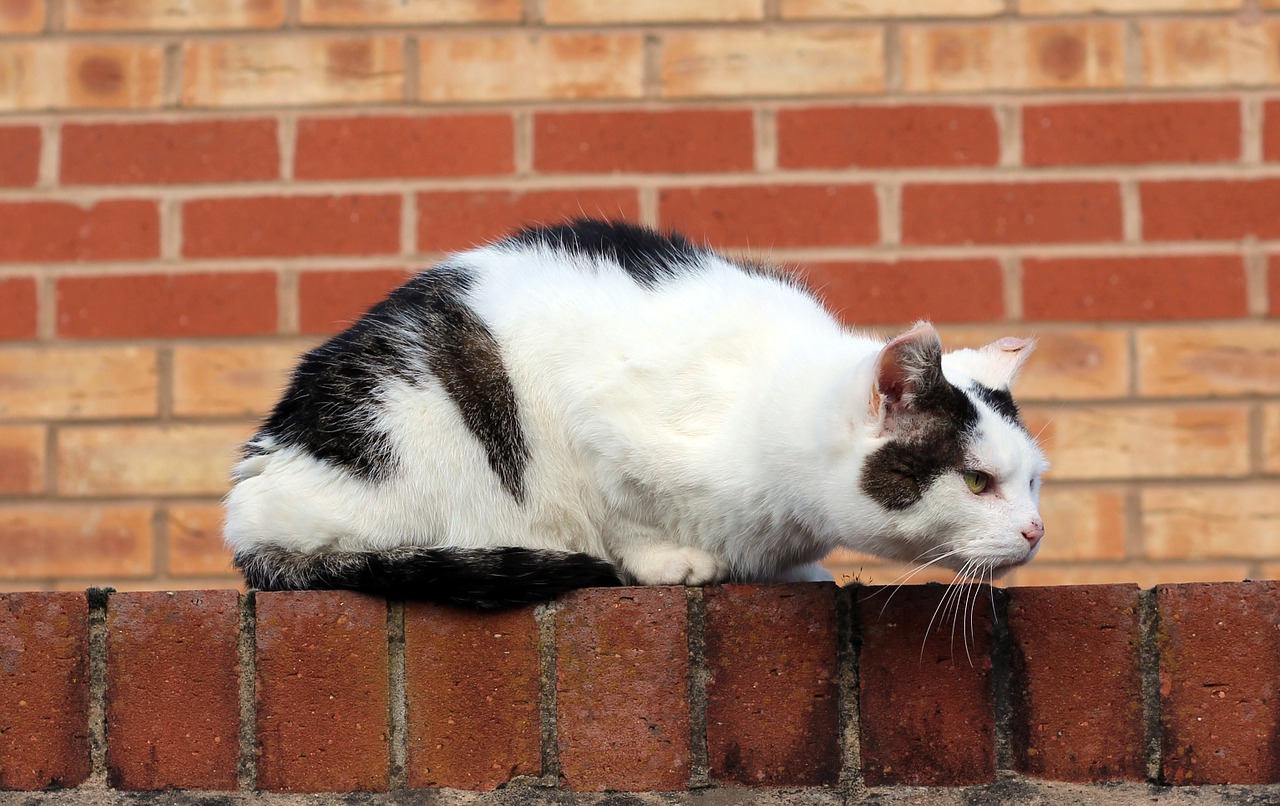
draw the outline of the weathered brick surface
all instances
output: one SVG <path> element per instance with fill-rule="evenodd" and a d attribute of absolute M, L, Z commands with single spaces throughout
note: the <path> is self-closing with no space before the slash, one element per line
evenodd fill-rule
<path fill-rule="evenodd" d="M 45 486 L 47 429 L 41 425 L 0 425 L 0 495 L 22 495 L 42 492 Z"/>
<path fill-rule="evenodd" d="M 987 16 L 1000 13 L 1005 8 L 1000 0 L 921 0 L 907 4 L 889 0 L 863 0 L 857 3 L 849 3 L 842 0 L 781 0 L 780 11 L 782 17 L 788 19 L 809 19 L 884 17 L 962 17 Z"/>
<path fill-rule="evenodd" d="M 221 495 L 228 487 L 227 470 L 240 444 L 253 430 L 252 424 L 180 424 L 100 426 L 68 426 L 58 432 L 56 454 L 58 466 L 57 489 L 64 496 L 121 496 L 153 494 L 188 495 Z M 164 462 L 156 461 L 157 456 L 166 457 Z"/>
<path fill-rule="evenodd" d="M 107 616 L 107 775 L 110 786 L 128 790 L 185 789 L 236 790 L 239 736 L 238 594 L 232 590 L 114 594 L 110 599 Z"/>
<path fill-rule="evenodd" d="M 764 16 L 763 0 L 708 0 L 698 3 L 688 3 L 681 0 L 645 0 L 641 2 L 601 4 L 592 0 L 547 0 L 543 12 L 543 18 L 547 23 L 594 25 L 617 23 L 671 22 L 721 22 L 759 20 Z"/>
<path fill-rule="evenodd" d="M 534 166 L 541 172 L 596 173 L 631 172 L 647 173 L 718 172 L 750 169 L 754 161 L 754 141 L 752 115 L 748 109 L 721 110 L 592 112 L 545 113 L 536 115 L 534 121 Z"/>
<path fill-rule="evenodd" d="M 0 417 L 15 418 L 78 419 L 84 418 L 147 416 L 156 414 L 158 381 L 155 350 L 135 346 L 77 347 L 25 346 L 0 351 L 0 387 L 5 391 L 0 397 Z"/>
<path fill-rule="evenodd" d="M 0 709 L 0 789 L 32 790 L 77 786 L 90 774 L 89 740 L 88 607 L 84 593 L 62 593 L 0 593 L 0 702 L 6 705 Z M 4 539 L 3 517 L 0 513 L 0 544 Z"/>
<path fill-rule="evenodd" d="M 841 106 L 778 110 L 778 165 L 783 168 L 904 167 L 981 165 L 994 165 L 999 157 L 999 134 L 995 114 L 991 108 L 974 106 Z"/>
<path fill-rule="evenodd" d="M 1001 268 L 995 260 L 977 259 L 946 261 L 912 260 L 893 262 L 811 263 L 802 268 L 803 276 L 835 314 L 848 324 L 862 326 L 884 323 L 909 323 L 927 318 L 935 323 L 995 321 L 1004 317 L 1003 299 L 989 292 L 1002 283 Z"/>
<path fill-rule="evenodd" d="M 165 568 L 171 576 L 188 577 L 211 577 L 238 573 L 231 566 L 231 552 L 222 539 L 223 508 L 216 504 L 171 504 L 167 507 Z"/>
<path fill-rule="evenodd" d="M 1189 327 L 1143 331 L 1136 334 L 1138 366 L 1138 391 L 1144 395 L 1160 397 L 1212 395 L 1225 396 L 1245 394 L 1280 394 L 1280 331 L 1272 325 L 1251 324 L 1219 327 Z"/>
<path fill-rule="evenodd" d="M 37 287 L 34 279 L 26 276 L 8 279 L 0 279 L 0 340 L 11 339 L 15 340 L 33 338 L 36 334 L 38 318 L 37 305 Z"/>
<path fill-rule="evenodd" d="M 1274 403 L 1263 407 L 1263 433 L 1262 437 L 1263 451 L 1263 467 L 1269 473 L 1276 474 L 1280 473 L 1280 404 Z"/>
<path fill-rule="evenodd" d="M 836 784 L 841 770 L 837 673 L 836 587 L 827 583 L 769 586 L 730 585 L 705 588 L 705 629 L 707 677 L 706 730 L 710 777 L 719 783 L 752 786 L 830 786 Z"/>
<path fill-rule="evenodd" d="M 32 33 L 42 30 L 46 19 L 46 11 L 44 3 L 33 0 L 9 0 L 0 7 L 0 32 L 5 34 Z"/>
<path fill-rule="evenodd" d="M 1139 662 L 1138 588 L 1133 585 L 1079 587 L 1067 590 L 1052 588 L 1020 588 L 1012 589 L 1008 611 L 1012 655 L 1011 730 L 1015 769 L 1024 774 L 1052 780 L 1088 782 L 1144 780 L 1146 772 L 1143 748 L 1145 731 Z"/>
<path fill-rule="evenodd" d="M 514 168 L 513 122 L 510 115 L 442 115 L 425 117 L 388 116 L 302 119 L 298 125 L 295 175 L 301 179 L 444 177 L 507 174 Z"/>
<path fill-rule="evenodd" d="M 149 338 L 160 337 L 266 335 L 277 330 L 276 279 L 275 273 L 259 271 L 99 277 L 67 277 L 59 280 L 56 287 L 57 311 L 56 329 L 59 336 L 65 338 Z"/>
<path fill-rule="evenodd" d="M 1072 489 L 1050 483 L 1042 492 L 1039 510 L 1048 529 L 1036 558 L 1036 564 L 1056 561 L 1121 560 L 1127 555 L 1126 539 L 1125 498 L 1123 491 L 1106 488 Z"/>
<path fill-rule="evenodd" d="M 39 128 L 32 126 L 6 126 L 0 129 L 0 186 L 30 186 L 35 184 L 38 176 L 42 140 Z"/>
<path fill-rule="evenodd" d="M 509 191 L 503 190 L 447 191 L 422 193 L 417 196 L 418 223 L 417 238 L 419 251 L 440 252 L 472 248 L 511 233 L 525 226 L 559 224 L 585 215 L 610 220 L 636 220 L 640 217 L 638 197 L 634 188 L 602 189 Z"/>
<path fill-rule="evenodd" d="M 375 304 L 408 279 L 409 275 L 404 271 L 397 269 L 364 271 L 316 271 L 303 273 L 298 280 L 299 310 L 299 331 L 308 334 L 326 334 L 341 330 L 357 320 Z"/>
<path fill-rule="evenodd" d="M 1280 554 L 1280 534 L 1273 526 L 1280 517 L 1280 485 L 1273 481 L 1250 483 L 1225 489 L 1215 485 L 1201 485 L 1193 487 L 1156 487 L 1143 490 L 1140 495 L 1141 532 L 1145 553 L 1154 559 L 1184 559 L 1195 560 L 1249 558 L 1266 559 Z"/>
<path fill-rule="evenodd" d="M 1145 19 L 1140 24 L 1144 83 L 1152 88 L 1245 86 L 1277 81 L 1280 70 L 1268 56 L 1277 40 L 1275 23 L 1259 25 L 1222 17 L 1196 19 Z"/>
<path fill-rule="evenodd" d="M 272 256 L 393 254 L 399 251 L 400 198 L 394 195 L 279 196 L 193 200 L 183 205 L 183 254 L 188 257 L 253 257 Z"/>
<path fill-rule="evenodd" d="M 97 42 L 31 41 L 26 42 L 0 43 L 0 110 L 84 109 L 107 110 L 157 109 L 163 102 L 164 49 L 160 44 L 114 44 Z"/>
<path fill-rule="evenodd" d="M 185 416 L 226 415 L 261 417 L 267 414 L 286 387 L 291 372 L 305 350 L 314 345 L 311 341 L 289 340 L 251 345 L 188 345 L 176 347 L 173 352 L 173 405 L 175 413 Z"/>
<path fill-rule="evenodd" d="M 824 246 L 875 243 L 879 238 L 877 203 L 873 188 L 867 185 L 772 185 L 663 189 L 659 195 L 659 217 L 663 226 L 689 233 L 693 237 L 719 247 L 755 247 Z"/>
<path fill-rule="evenodd" d="M 1140 186 L 1143 221 L 1143 238 L 1150 240 L 1228 240 L 1254 236 L 1260 238 L 1280 238 L 1280 222 L 1274 214 L 1275 199 L 1280 196 L 1280 179 L 1258 180 L 1195 180 L 1144 182 Z"/>
<path fill-rule="evenodd" d="M 158 210 L 155 202 L 143 200 L 105 200 L 86 206 L 54 201 L 0 202 L 0 262 L 13 261 L 32 262 L 142 259 L 156 257 L 159 251 L 159 229 Z"/>
<path fill-rule="evenodd" d="M 70 0 L 66 5 L 66 26 L 72 30 L 105 31 L 147 30 L 186 30 L 244 28 L 267 28 L 280 26 L 284 22 L 285 0 L 233 0 L 206 5 L 194 5 L 176 0 L 164 0 L 140 3 L 127 0 Z"/>
<path fill-rule="evenodd" d="M 299 15 L 303 25 L 348 26 L 407 25 L 426 24 L 476 22 L 514 22 L 520 20 L 522 9 L 521 0 L 435 0 L 412 2 L 401 0 L 301 0 Z"/>
<path fill-rule="evenodd" d="M 567 787 L 581 791 L 622 790 L 679 790 L 687 788 L 691 762 L 688 693 L 687 602 L 682 586 L 583 590 L 564 597 L 556 622 L 557 725 L 561 774 Z"/>
<path fill-rule="evenodd" d="M 1011 323 L 1007 325 L 974 327 L 944 326 L 941 330 L 944 346 L 949 350 L 963 347 L 978 348 L 1007 335 L 1035 335 L 1034 358 L 1024 365 L 1016 380 L 1015 391 L 1020 402 L 1052 400 L 1080 400 L 1126 397 L 1130 386 L 1129 336 L 1126 331 L 1103 327 L 1048 327 L 1036 322 L 1034 329 Z"/>
<path fill-rule="evenodd" d="M 1278 719 L 1274 688 L 1280 669 L 1280 637 L 1275 626 L 1280 620 L 1280 590 L 1276 581 L 1225 585 L 1197 584 L 1162 586 L 1156 590 L 1160 616 L 1161 741 L 1164 779 L 1175 785 L 1223 783 L 1273 783 L 1280 780 L 1280 753 L 1271 739 Z"/>
<path fill-rule="evenodd" d="M 1032 183 L 950 184 L 907 184 L 902 191 L 902 236 L 904 243 L 921 245 L 971 243 L 1011 244 L 1045 242 L 1071 243 L 1119 240 L 1121 235 L 1120 189 L 1115 184 L 1100 182 Z"/>
<path fill-rule="evenodd" d="M 863 779 L 870 785 L 954 786 L 990 782 L 995 776 L 994 717 L 991 671 L 991 613 L 986 589 L 968 587 L 914 586 L 897 589 L 866 588 L 855 591 L 862 641 L 860 668 L 860 723 Z M 955 600 L 944 615 L 933 618 L 945 605 L 944 590 Z"/>
<path fill-rule="evenodd" d="M 1228 162 L 1239 158 L 1241 142 L 1241 105 L 1236 101 L 1174 102 L 1067 104 L 1028 107 L 1023 110 L 1023 157 L 1026 165 L 1068 165 Z"/>
<path fill-rule="evenodd" d="M 1244 262 L 1238 255 L 1198 255 L 1191 256 L 1030 259 L 1024 261 L 1023 287 L 1025 315 L 1033 319 L 1056 320 L 1170 320 L 1239 317 L 1247 313 Z"/>
<path fill-rule="evenodd" d="M 279 162 L 275 121 L 268 119 L 246 119 L 180 123 L 115 123 L 69 124 L 62 127 L 60 178 L 64 184 L 163 184 L 268 180 L 279 176 Z"/>
<path fill-rule="evenodd" d="M 479 614 L 424 604 L 408 604 L 405 615 L 408 783 L 412 788 L 443 787 L 472 790 L 490 790 L 507 783 L 513 776 L 541 774 L 540 683 L 539 633 L 532 607 L 492 614 Z"/>
<path fill-rule="evenodd" d="M 311 591 L 300 593 L 256 593 L 256 686 L 259 790 L 286 792 L 330 792 L 385 791 L 388 785 L 388 699 L 386 605 L 382 599 L 352 593 Z"/>

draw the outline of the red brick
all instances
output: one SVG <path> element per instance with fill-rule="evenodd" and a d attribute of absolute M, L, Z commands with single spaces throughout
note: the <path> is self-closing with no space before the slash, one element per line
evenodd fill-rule
<path fill-rule="evenodd" d="M 519 775 L 541 774 L 540 684 L 539 631 L 532 608 L 481 614 L 424 604 L 408 604 L 405 615 L 408 785 L 413 788 L 444 787 L 472 790 L 492 790 Z"/>
<path fill-rule="evenodd" d="M 31 339 L 36 335 L 37 319 L 37 287 L 34 278 L 18 278 L 0 279 L 0 339 Z"/>
<path fill-rule="evenodd" d="M 268 119 L 246 119 L 174 123 L 66 124 L 62 127 L 61 181 L 66 184 L 159 184 L 269 180 L 277 177 L 279 164 L 275 121 Z"/>
<path fill-rule="evenodd" d="M 0 710 L 0 789 L 34 790 L 78 786 L 90 773 L 89 743 L 88 608 L 84 593 L 0 593 L 0 703 L 6 704 Z"/>
<path fill-rule="evenodd" d="M 656 173 L 717 172 L 751 170 L 754 164 L 754 139 L 752 115 L 749 110 L 683 110 L 679 111 L 653 111 L 545 113 L 535 116 L 535 169 L 544 172 L 597 173 L 627 172 Z"/>
<path fill-rule="evenodd" d="M 856 592 L 862 628 L 860 725 L 863 774 L 867 785 L 953 786 L 986 783 L 995 779 L 994 716 L 990 654 L 991 620 L 988 594 L 983 588 L 964 588 L 951 596 L 972 597 L 972 620 L 940 616 L 932 619 L 950 588 L 934 585 L 901 587 L 895 592 L 885 588 L 866 588 Z"/>
<path fill-rule="evenodd" d="M 924 244 L 1082 242 L 1118 240 L 1123 236 L 1119 188 L 1116 184 L 1101 182 L 1062 182 L 1057 183 L 929 184 L 906 185 L 902 193 L 902 239 L 906 244 Z"/>
<path fill-rule="evenodd" d="M 385 599 L 342 591 L 256 593 L 256 684 L 259 790 L 306 792 L 385 791 L 388 787 L 388 659 Z"/>
<path fill-rule="evenodd" d="M 557 701 L 561 773 L 569 788 L 580 791 L 626 790 L 633 791 L 686 789 L 690 773 L 690 730 L 688 718 L 687 598 L 683 587 L 642 587 L 581 590 L 565 597 L 557 617 Z"/>
<path fill-rule="evenodd" d="M 128 790 L 183 789 L 236 790 L 239 752 L 239 667 L 237 655 L 239 593 L 228 590 L 201 591 L 125 593 L 110 597 L 107 616 L 107 775 L 111 787 Z"/>
<path fill-rule="evenodd" d="M 39 128 L 34 126 L 9 126 L 0 128 L 0 186 L 32 186 L 37 182 L 41 147 L 41 133 Z"/>
<path fill-rule="evenodd" d="M 764 250 L 774 247 L 792 247 L 872 244 L 879 240 L 878 211 L 874 189 L 868 185 L 755 185 L 731 187 L 671 188 L 662 190 L 659 197 L 659 217 L 664 225 L 684 232 L 694 238 L 722 247 L 752 247 Z"/>
<path fill-rule="evenodd" d="M 802 271 L 807 283 L 816 290 L 829 308 L 849 325 L 908 323 L 923 319 L 939 322 L 979 322 L 1001 320 L 1005 314 L 1002 293 L 1003 277 L 999 263 L 990 259 L 964 260 L 906 260 L 894 262 L 873 262 L 867 261 L 807 264 Z"/>
<path fill-rule="evenodd" d="M 1268 311 L 1272 318 L 1280 317 L 1280 256 L 1273 256 L 1269 258 L 1268 281 L 1269 306 Z"/>
<path fill-rule="evenodd" d="M 706 723 L 710 776 L 718 782 L 754 786 L 832 786 L 838 782 L 841 765 L 836 649 L 838 641 L 835 604 L 837 588 L 829 584 L 795 584 L 791 585 L 726 585 L 706 588 L 706 660 L 708 669 Z"/>
<path fill-rule="evenodd" d="M 1139 661 L 1138 589 L 1136 585 L 1011 588 L 1009 619 L 1012 653 L 1012 744 L 1016 771 L 1033 777 L 1074 782 L 1142 781 L 1145 777 L 1145 729 Z"/>
<path fill-rule="evenodd" d="M 1191 180 L 1141 183 L 1140 188 L 1144 240 L 1233 240 L 1247 237 L 1280 238 L 1280 217 L 1277 213 L 1277 201 L 1280 197 L 1280 179 L 1258 180 Z"/>
<path fill-rule="evenodd" d="M 157 257 L 159 253 L 159 217 L 157 205 L 153 201 L 118 200 L 98 202 L 87 206 L 64 202 L 44 201 L 0 203 L 0 261 L 23 261 L 30 262 L 143 259 Z"/>
<path fill-rule="evenodd" d="M 1264 107 L 1263 134 L 1263 150 L 1264 158 L 1269 161 L 1280 161 L 1280 101 L 1267 101 Z"/>
<path fill-rule="evenodd" d="M 57 334 L 65 338 L 105 338 L 254 335 L 273 333 L 277 326 L 275 274 L 270 272 L 225 272 L 217 273 L 123 276 L 63 277 L 57 283 Z"/>
<path fill-rule="evenodd" d="M 444 115 L 427 117 L 383 116 L 379 117 L 303 119 L 298 125 L 295 175 L 301 179 L 448 177 L 507 174 L 514 170 L 514 126 L 510 115 Z"/>
<path fill-rule="evenodd" d="M 1237 317 L 1246 315 L 1246 293 L 1244 267 L 1240 257 L 1232 255 L 1151 257 L 1031 259 L 1024 261 L 1024 316 L 1029 320 L 1155 320 Z"/>
<path fill-rule="evenodd" d="M 905 167 L 995 165 L 999 157 L 999 133 L 993 109 L 986 107 L 941 106 L 870 106 L 779 110 L 777 117 L 779 165 L 784 168 Z"/>
<path fill-rule="evenodd" d="M 327 334 L 339 331 L 355 321 L 377 302 L 407 279 L 406 272 L 396 269 L 357 271 L 314 271 L 301 274 L 299 280 L 300 332 L 307 334 Z"/>
<path fill-rule="evenodd" d="M 1280 679 L 1280 582 L 1268 582 L 1171 585 L 1156 589 L 1160 611 L 1160 673 L 1163 774 L 1168 783 L 1179 785 L 1280 783 L 1280 749 L 1273 740 L 1280 713 L 1274 691 L 1276 679 Z"/>
<path fill-rule="evenodd" d="M 1237 101 L 1195 102 L 1176 101 L 1053 105 L 1026 107 L 1023 111 L 1023 162 L 1030 166 L 1166 163 L 1208 163 L 1238 160 L 1240 156 L 1241 132 L 1240 105 Z"/>
<path fill-rule="evenodd" d="M 218 257 L 395 254 L 400 246 L 400 198 L 395 195 L 345 195 L 338 196 L 283 197 L 279 196 L 196 200 L 186 203 L 183 210 L 183 254 L 189 257 Z"/>
<path fill-rule="evenodd" d="M 539 223 L 550 224 L 585 216 L 619 220 L 638 220 L 640 203 L 634 189 L 585 189 L 575 190 L 430 192 L 418 194 L 418 247 L 420 251 L 450 251 L 468 248 L 495 240 L 522 226 Z"/>

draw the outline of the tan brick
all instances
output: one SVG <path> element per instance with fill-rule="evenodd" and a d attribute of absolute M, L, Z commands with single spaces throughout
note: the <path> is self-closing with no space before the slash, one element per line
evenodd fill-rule
<path fill-rule="evenodd" d="M 664 36 L 661 63 L 661 94 L 666 97 L 770 95 L 807 95 L 880 92 L 884 87 L 884 34 L 879 28 L 844 30 L 812 30 L 730 31 L 671 33 Z"/>
<path fill-rule="evenodd" d="M 644 0 L 640 2 L 617 2 L 613 0 L 546 0 L 543 17 L 548 24 L 576 24 L 595 25 L 619 23 L 739 21 L 761 20 L 764 15 L 764 0 L 704 0 L 694 3 L 683 0 Z"/>
<path fill-rule="evenodd" d="M 133 426 L 72 426 L 61 429 L 56 436 L 57 490 L 64 495 L 180 495 L 223 494 L 228 487 L 228 474 L 239 444 L 252 432 L 252 425 L 137 425 Z"/>
<path fill-rule="evenodd" d="M 402 39 L 398 37 L 364 37 L 282 38 L 193 41 L 185 42 L 182 97 L 185 106 L 255 106 L 287 104 L 326 104 L 395 102 L 403 99 L 404 72 Z"/>
<path fill-rule="evenodd" d="M 39 32 L 44 28 L 46 17 L 44 0 L 0 0 L 0 34 L 14 34 Z"/>
<path fill-rule="evenodd" d="M 1143 46 L 1144 84 L 1154 87 L 1183 87 L 1256 85 L 1280 81 L 1280 64 L 1274 56 L 1280 41 L 1280 21 L 1244 24 L 1230 19 L 1172 20 L 1143 20 L 1141 27 Z"/>
<path fill-rule="evenodd" d="M 1280 394 L 1280 328 L 1268 324 L 1140 330 L 1137 335 L 1138 389 L 1140 394 L 1152 396 L 1184 396 L 1262 394 Z"/>
<path fill-rule="evenodd" d="M 45 451 L 47 430 L 43 427 L 34 425 L 0 425 L 0 495 L 17 495 L 43 492 L 46 462 Z"/>
<path fill-rule="evenodd" d="M 1275 527 L 1280 521 L 1280 482 L 1230 485 L 1187 486 L 1147 488 L 1141 492 L 1141 533 L 1146 555 L 1154 559 L 1204 560 L 1257 558 L 1266 559 L 1280 556 L 1280 530 Z"/>
<path fill-rule="evenodd" d="M 440 102 L 499 101 L 553 99 L 634 98 L 643 96 L 643 37 L 639 34 L 548 34 L 504 33 L 500 34 L 423 38 L 419 43 L 419 100 Z"/>
<path fill-rule="evenodd" d="M 1042 492 L 1040 511 L 1045 524 L 1046 536 L 1036 559 L 1042 562 L 1123 559 L 1126 555 L 1126 529 L 1125 496 L 1123 492 L 1115 489 L 1059 489 L 1050 484 Z"/>
<path fill-rule="evenodd" d="M 148 507 L 68 504 L 64 502 L 54 505 L 7 506 L 0 509 L 0 555 L 6 559 L 0 565 L 0 579 L 8 580 L 83 577 L 94 575 L 130 577 L 150 576 L 153 570 L 151 511 Z"/>
<path fill-rule="evenodd" d="M 376 25 L 408 25 L 481 22 L 519 22 L 522 14 L 522 0 L 300 0 L 300 20 L 305 25 L 330 25 L 353 26 Z"/>
<path fill-rule="evenodd" d="M 221 529 L 223 518 L 223 508 L 215 504 L 173 504 L 168 507 L 167 524 L 167 570 L 171 575 L 185 577 L 216 576 L 236 573 L 231 565 L 231 552 L 223 542 Z"/>
<path fill-rule="evenodd" d="M 1269 473 L 1280 473 L 1280 404 L 1272 403 L 1263 407 L 1263 424 L 1262 445 L 1264 470 Z"/>
<path fill-rule="evenodd" d="M 1016 381 L 1014 390 L 1017 401 L 1081 400 L 1126 397 L 1129 389 L 1129 361 L 1128 336 L 1125 331 L 1089 328 L 1051 329 L 1038 327 L 1031 329 L 1010 325 L 999 328 L 945 327 L 941 329 L 944 344 L 947 350 L 965 347 L 976 348 L 1008 335 L 1034 338 L 1035 348 Z"/>
<path fill-rule="evenodd" d="M 304 351 L 315 345 L 313 341 L 264 342 L 256 345 L 178 346 L 173 351 L 173 398 L 174 412 L 179 415 L 266 415 L 285 388 L 290 372 Z"/>
<path fill-rule="evenodd" d="M 161 105 L 163 81 L 163 47 L 158 45 L 117 45 L 56 42 L 0 43 L 0 111 L 72 108 L 100 109 L 130 109 L 153 108 Z"/>
<path fill-rule="evenodd" d="M 1031 434 L 1039 433 L 1042 445 L 1053 464 L 1050 479 L 1106 479 L 1241 476 L 1249 472 L 1248 421 L 1247 410 L 1242 406 L 1097 406 L 1055 409 L 1040 407 L 1024 411 Z"/>
<path fill-rule="evenodd" d="M 65 12 L 67 29 L 72 30 L 105 31 L 143 30 L 191 30 L 261 28 L 279 27 L 284 22 L 284 0 L 224 0 L 214 3 L 202 3 L 191 0 L 68 0 Z"/>
<path fill-rule="evenodd" d="M 24 346 L 0 350 L 0 418 L 77 418 L 146 416 L 157 412 L 157 378 L 156 357 L 153 350 L 136 347 L 105 347 L 79 348 L 35 346 Z"/>
<path fill-rule="evenodd" d="M 1189 13 L 1200 11 L 1231 10 L 1241 8 L 1242 0 L 1019 0 L 1019 11 L 1026 15 L 1089 14 L 1101 13 L 1106 14 L 1154 13 L 1161 12 Z"/>
<path fill-rule="evenodd" d="M 1003 0 L 914 0 L 908 3 L 901 0 L 781 0 L 780 13 L 783 19 L 823 19 L 889 17 L 970 17 L 990 16 L 1003 13 L 1005 5 Z"/>
<path fill-rule="evenodd" d="M 912 26 L 903 28 L 904 88 L 910 92 L 957 92 L 999 89 L 1097 88 L 1122 86 L 1124 81 L 1123 23 L 1084 22 L 1080 23 L 1026 24 L 997 23 L 953 26 Z"/>
<path fill-rule="evenodd" d="M 1216 582 L 1241 581 L 1249 576 L 1250 565 L 1246 563 L 1159 563 L 1140 561 L 1131 563 L 1075 564 L 1066 565 L 1033 563 L 1019 569 L 1011 576 L 1010 583 L 1020 586 L 1111 584 L 1135 583 L 1146 589 L 1159 584 L 1177 584 L 1189 582 Z"/>

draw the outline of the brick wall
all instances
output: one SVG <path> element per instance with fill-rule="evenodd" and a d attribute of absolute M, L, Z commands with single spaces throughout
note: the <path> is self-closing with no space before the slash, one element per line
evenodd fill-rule
<path fill-rule="evenodd" d="M 216 509 L 234 447 L 271 403 L 295 354 L 352 317 L 411 270 L 520 223 L 585 212 L 638 219 L 802 267 L 849 322 L 890 329 L 930 316 L 954 345 L 1017 332 L 1041 339 L 1020 391 L 1056 465 L 1044 500 L 1049 536 L 1040 560 L 1014 577 L 1020 583 L 1258 579 L 1280 572 L 1280 135 L 1280 4 L 1272 0 L 874 0 L 632 0 L 623 4 L 582 0 L 232 0 L 215 4 L 113 0 L 0 0 L 0 552 L 3 589 L 231 586 Z M 848 554 L 834 559 L 841 576 L 887 582 L 900 570 Z"/>
<path fill-rule="evenodd" d="M 1280 582 L 1176 584 L 1143 591 L 1132 585 L 1020 588 L 916 586 L 898 589 L 822 584 L 581 590 L 552 605 L 487 615 L 337 592 L 265 593 L 245 597 L 233 591 L 0 593 L 0 790 L 79 789 L 107 803 L 108 790 L 323 792 L 514 788 L 500 804 L 546 802 L 555 792 L 728 790 L 791 787 L 790 803 L 887 802 L 897 787 L 1012 787 L 1021 797 L 926 800 L 918 789 L 913 803 L 1026 803 L 1036 781 L 1107 787 L 1059 802 L 1148 803 L 1157 786 L 1237 785 L 1232 803 L 1263 802 L 1280 782 L 1280 746 L 1273 740 L 1280 711 L 1272 690 L 1280 668 Z M 35 802 L 0 792 L 0 803 Z M 741 792 L 712 802 L 749 802 Z"/>

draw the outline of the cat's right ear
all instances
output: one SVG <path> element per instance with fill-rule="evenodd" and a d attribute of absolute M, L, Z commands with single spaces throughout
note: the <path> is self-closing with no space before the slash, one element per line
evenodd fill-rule
<path fill-rule="evenodd" d="M 892 430 L 896 421 L 915 412 L 921 398 L 939 383 L 945 383 L 941 367 L 942 347 L 939 335 L 935 328 L 927 322 L 920 322 L 908 331 L 891 340 L 881 349 L 876 361 L 874 383 L 870 400 L 870 413 L 872 420 L 880 425 L 882 431 Z"/>

